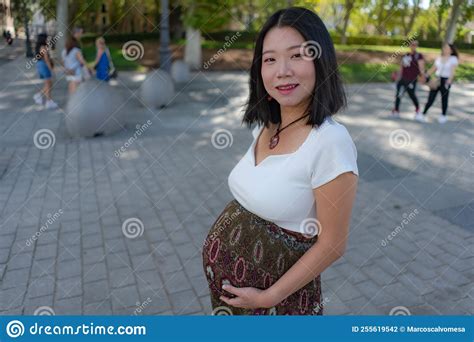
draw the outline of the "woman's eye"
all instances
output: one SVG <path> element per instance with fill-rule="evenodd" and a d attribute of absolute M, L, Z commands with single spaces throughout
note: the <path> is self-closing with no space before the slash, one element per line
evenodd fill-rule
<path fill-rule="evenodd" d="M 299 52 L 298 54 L 295 54 L 291 57 L 299 58 L 303 57 L 302 56 Z"/>
<path fill-rule="evenodd" d="M 270 62 L 274 61 L 274 58 L 267 58 L 263 61 L 266 62 Z"/>

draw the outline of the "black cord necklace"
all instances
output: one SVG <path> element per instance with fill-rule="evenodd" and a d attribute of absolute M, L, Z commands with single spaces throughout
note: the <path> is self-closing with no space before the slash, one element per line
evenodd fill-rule
<path fill-rule="evenodd" d="M 279 142 L 279 133 L 291 125 L 304 118 L 310 115 L 309 113 L 295 120 L 284 127 L 280 129 L 281 124 L 281 120 L 280 122 L 276 133 L 272 136 L 270 140 L 269 147 L 270 149 L 274 149 L 277 145 Z"/>

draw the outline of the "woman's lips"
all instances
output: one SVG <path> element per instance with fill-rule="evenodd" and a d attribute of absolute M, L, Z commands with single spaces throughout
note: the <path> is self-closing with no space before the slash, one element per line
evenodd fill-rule
<path fill-rule="evenodd" d="M 284 85 L 278 86 L 276 88 L 279 92 L 279 93 L 283 95 L 287 95 L 291 93 L 296 89 L 299 84 L 288 84 Z"/>

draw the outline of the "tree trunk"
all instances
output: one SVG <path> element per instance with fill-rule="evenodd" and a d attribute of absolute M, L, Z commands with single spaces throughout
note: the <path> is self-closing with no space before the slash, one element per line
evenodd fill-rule
<path fill-rule="evenodd" d="M 346 0 L 345 3 L 345 13 L 343 21 L 343 25 L 341 35 L 341 44 L 346 44 L 347 42 L 347 38 L 346 33 L 351 13 L 354 7 L 355 0 Z"/>
<path fill-rule="evenodd" d="M 189 65 L 191 69 L 195 70 L 199 70 L 202 65 L 202 60 L 201 37 L 201 33 L 200 31 L 190 27 L 186 28 L 186 34 L 185 57 L 185 62 Z"/>
<path fill-rule="evenodd" d="M 461 13 L 461 5 L 463 0 L 454 0 L 453 2 L 453 6 L 451 7 L 451 11 L 446 31 L 446 35 L 444 41 L 444 43 L 448 43 L 452 44 L 453 43 L 455 38 L 457 25 L 457 21 Z"/>
<path fill-rule="evenodd" d="M 68 19 L 68 0 L 57 0 L 56 15 L 57 15 L 56 24 L 57 25 L 56 30 L 57 30 L 56 34 L 61 33 L 58 40 L 56 44 L 56 55 L 59 57 L 65 46 L 65 42 L 67 38 L 68 34 L 68 25 L 67 27 Z"/>

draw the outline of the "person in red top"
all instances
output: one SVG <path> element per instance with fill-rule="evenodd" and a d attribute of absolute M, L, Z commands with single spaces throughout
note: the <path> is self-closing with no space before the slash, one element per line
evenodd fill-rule
<path fill-rule="evenodd" d="M 392 116 L 399 117 L 399 109 L 401 98 L 405 92 L 407 92 L 416 108 L 416 117 L 422 115 L 419 111 L 419 102 L 416 95 L 416 86 L 418 77 L 420 74 L 423 81 L 425 67 L 423 54 L 417 52 L 416 50 L 418 46 L 418 41 L 414 40 L 410 42 L 410 53 L 405 54 L 402 58 L 401 61 L 399 76 L 397 81 L 396 90 L 395 108 L 392 111 Z"/>

